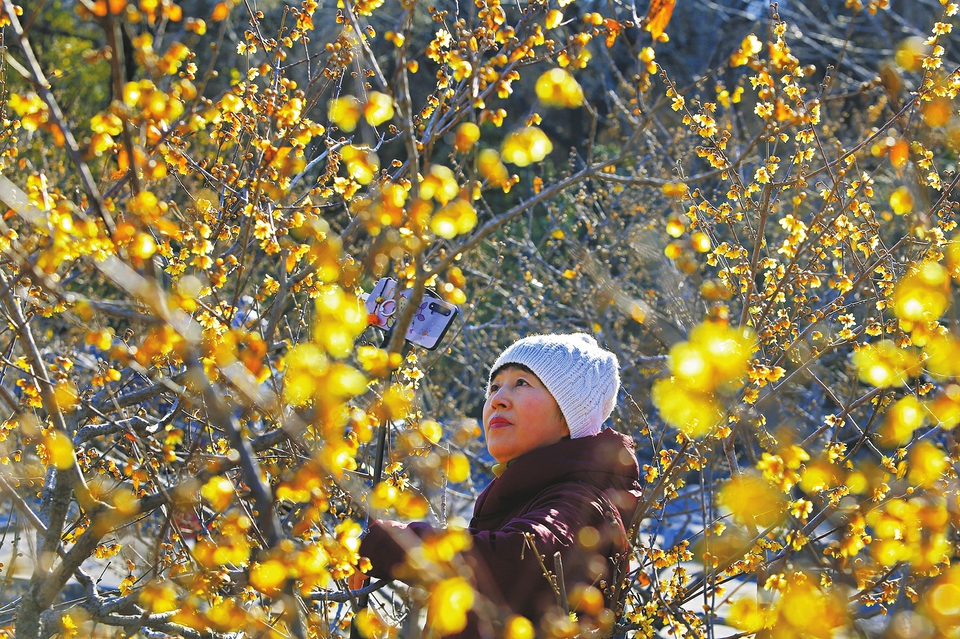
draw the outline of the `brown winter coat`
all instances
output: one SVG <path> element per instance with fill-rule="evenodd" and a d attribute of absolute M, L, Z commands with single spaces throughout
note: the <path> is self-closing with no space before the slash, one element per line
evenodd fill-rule
<path fill-rule="evenodd" d="M 464 560 L 471 568 L 480 598 L 467 628 L 458 637 L 469 639 L 495 636 L 488 612 L 495 609 L 500 620 L 511 614 L 521 614 L 538 626 L 545 615 L 559 603 L 535 554 L 528 547 L 525 535 L 530 534 L 546 567 L 553 573 L 555 552 L 560 551 L 567 594 L 574 592 L 578 584 L 594 585 L 602 590 L 608 607 L 613 589 L 610 583 L 618 562 L 625 556 L 627 545 L 625 526 L 629 526 L 640 495 L 639 469 L 630 438 L 608 429 L 592 437 L 569 439 L 525 453 L 511 462 L 501 476 L 493 480 L 478 498 L 468 531 L 473 537 L 473 548 L 464 553 Z M 359 553 L 371 560 L 373 578 L 393 578 L 406 556 L 403 548 L 412 539 L 429 537 L 435 530 L 426 523 L 400 524 L 393 522 L 376 522 L 364 539 Z"/>

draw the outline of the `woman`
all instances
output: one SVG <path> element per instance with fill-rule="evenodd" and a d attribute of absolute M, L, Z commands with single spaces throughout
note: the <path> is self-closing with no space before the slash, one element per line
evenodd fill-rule
<path fill-rule="evenodd" d="M 479 496 L 469 528 L 473 546 L 462 553 L 478 595 L 468 624 L 458 637 L 498 637 L 502 621 L 512 615 L 524 615 L 542 635 L 569 623 L 568 610 L 588 625 L 606 625 L 612 622 L 614 579 L 623 574 L 628 550 L 627 530 L 639 497 L 639 471 L 631 438 L 601 427 L 613 410 L 620 384 L 617 358 L 585 333 L 526 336 L 501 353 L 490 373 L 482 420 L 489 453 L 497 460 L 496 477 Z M 372 577 L 412 580 L 403 568 L 410 543 L 431 536 L 436 530 L 427 523 L 404 524 L 376 521 L 361 544 L 360 554 L 370 560 Z M 556 575 L 562 566 L 562 579 L 552 584 L 544 570 Z M 557 594 L 562 590 L 571 596 L 565 602 Z"/>

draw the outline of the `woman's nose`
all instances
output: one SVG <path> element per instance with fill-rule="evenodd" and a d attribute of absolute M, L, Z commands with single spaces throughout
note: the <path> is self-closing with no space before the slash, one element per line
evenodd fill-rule
<path fill-rule="evenodd" d="M 490 405 L 494 407 L 506 407 L 509 402 L 509 398 L 502 388 L 496 391 L 491 395 L 490 400 Z"/>

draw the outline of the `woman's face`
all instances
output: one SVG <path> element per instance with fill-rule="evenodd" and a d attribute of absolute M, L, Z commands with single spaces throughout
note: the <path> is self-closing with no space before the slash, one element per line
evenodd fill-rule
<path fill-rule="evenodd" d="M 519 368 L 508 366 L 498 371 L 490 384 L 490 392 L 483 407 L 483 421 L 489 453 L 500 463 L 505 463 L 531 450 L 557 442 L 570 433 L 565 420 L 556 401 L 536 375 Z"/>

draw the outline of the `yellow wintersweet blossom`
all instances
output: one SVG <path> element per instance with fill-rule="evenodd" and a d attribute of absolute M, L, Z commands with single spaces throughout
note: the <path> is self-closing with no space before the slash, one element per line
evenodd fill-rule
<path fill-rule="evenodd" d="M 397 499 L 400 493 L 396 486 L 391 483 L 385 482 L 380 482 L 374 487 L 369 496 L 369 501 L 370 507 L 379 510 L 383 510 L 392 506 Z"/>
<path fill-rule="evenodd" d="M 439 236 L 447 239 L 451 239 L 456 236 L 471 231 L 476 225 L 478 220 L 476 210 L 466 199 L 458 198 L 435 213 L 430 222 L 430 229 Z"/>
<path fill-rule="evenodd" d="M 527 126 L 509 134 L 502 144 L 501 155 L 504 161 L 524 167 L 536 162 L 542 161 L 553 149 L 552 142 L 540 128 L 535 126 Z"/>
<path fill-rule="evenodd" d="M 382 400 L 382 406 L 390 417 L 395 419 L 402 418 L 406 418 L 407 414 L 410 410 L 413 399 L 413 392 L 408 386 L 397 383 L 391 385 L 383 395 Z"/>
<path fill-rule="evenodd" d="M 148 610 L 153 613 L 164 613 L 176 610 L 179 606 L 178 598 L 178 592 L 175 584 L 171 581 L 150 581 L 140 592 L 138 598 L 141 604 Z"/>
<path fill-rule="evenodd" d="M 855 352 L 852 357 L 853 363 L 857 367 L 859 378 L 866 383 L 883 388 L 906 383 L 920 372 L 920 360 L 916 351 L 900 348 L 894 341 L 885 339 L 878 342 L 865 345 Z"/>
<path fill-rule="evenodd" d="M 232 93 L 226 93 L 221 99 L 220 104 L 223 111 L 227 113 L 238 113 L 243 110 L 245 105 L 241 98 Z M 140 95 L 139 91 L 136 95 L 136 102 L 140 101 Z M 133 92 L 124 95 L 132 96 Z"/>
<path fill-rule="evenodd" d="M 923 362 L 923 366 L 926 372 L 939 379 L 952 377 L 960 375 L 960 339 L 948 333 L 949 334 L 936 334 L 929 338 L 923 348 L 926 358 Z"/>
<path fill-rule="evenodd" d="M 99 156 L 111 150 L 114 146 L 115 142 L 112 136 L 106 133 L 94 133 L 91 137 L 90 144 L 90 148 L 94 155 Z"/>
<path fill-rule="evenodd" d="M 906 277 L 897 285 L 894 296 L 894 312 L 901 321 L 910 322 L 929 322 L 939 319 L 950 305 L 950 276 L 946 268 L 935 262 L 926 262 Z"/>
<path fill-rule="evenodd" d="M 450 563 L 459 553 L 472 547 L 473 537 L 462 528 L 451 527 L 424 540 L 422 547 L 423 558 L 428 561 L 438 563 Z"/>
<path fill-rule="evenodd" d="M 951 554 L 951 545 L 948 534 L 950 530 L 950 514 L 942 497 L 924 498 L 915 497 L 911 499 L 892 499 L 866 514 L 866 522 L 873 530 L 873 539 L 870 549 L 875 561 L 882 566 L 892 566 L 900 562 L 909 562 L 914 571 L 928 571 L 948 561 Z"/>
<path fill-rule="evenodd" d="M 938 633 L 942 636 L 957 636 L 960 632 L 960 587 L 960 567 L 953 566 L 939 577 L 920 600 L 920 611 L 938 629 Z"/>
<path fill-rule="evenodd" d="M 237 632 L 248 627 L 250 620 L 247 612 L 236 597 L 215 599 L 213 604 L 205 611 L 203 625 L 211 625 L 214 629 L 224 632 Z M 179 613 L 174 619 L 178 621 Z"/>
<path fill-rule="evenodd" d="M 399 517 L 412 520 L 423 519 L 428 515 L 429 509 L 429 505 L 426 499 L 410 490 L 405 490 L 398 495 L 393 507 Z"/>
<path fill-rule="evenodd" d="M 745 474 L 739 478 L 730 480 L 720 489 L 719 502 L 732 513 L 735 521 L 744 524 L 753 524 L 764 528 L 785 521 L 788 501 L 783 493 L 759 475 Z"/>
<path fill-rule="evenodd" d="M 550 107 L 561 108 L 575 108 L 581 106 L 584 100 L 583 89 L 570 73 L 560 68 L 554 68 L 542 74 L 536 82 L 536 93 L 543 104 Z"/>
<path fill-rule="evenodd" d="M 450 483 L 460 483 L 467 480 L 470 475 L 470 466 L 468 458 L 462 452 L 454 451 L 447 456 L 444 463 L 444 467 L 445 475 Z"/>
<path fill-rule="evenodd" d="M 535 635 L 533 624 L 525 617 L 518 615 L 514 615 L 509 618 L 504 628 L 504 639 L 533 639 Z"/>
<path fill-rule="evenodd" d="M 361 116 L 361 102 L 355 96 L 346 96 L 330 100 L 328 104 L 328 118 L 341 129 L 349 133 L 354 130 Z"/>
<path fill-rule="evenodd" d="M 90 124 L 91 130 L 97 133 L 104 133 L 113 136 L 121 134 L 123 129 L 121 119 L 113 113 L 106 112 L 95 115 L 91 119 Z"/>
<path fill-rule="evenodd" d="M 673 111 L 679 112 L 685 108 L 685 99 L 683 95 L 675 92 L 672 88 L 667 93 L 668 97 L 671 97 L 671 107 Z"/>
<path fill-rule="evenodd" d="M 651 47 L 643 47 L 638 55 L 638 59 L 642 62 L 647 65 L 646 70 L 650 73 L 656 73 L 656 66 L 654 63 L 656 55 L 655 54 L 655 50 Z"/>
<path fill-rule="evenodd" d="M 711 241 L 708 235 L 698 230 L 691 235 L 691 244 L 694 250 L 699 253 L 705 253 L 711 250 Z"/>
<path fill-rule="evenodd" d="M 392 119 L 394 115 L 393 98 L 388 95 L 380 92 L 372 91 L 368 96 L 367 102 L 363 108 L 363 115 L 366 121 L 372 126 L 378 126 Z"/>
<path fill-rule="evenodd" d="M 361 636 L 374 638 L 388 638 L 396 636 L 396 629 L 385 622 L 374 609 L 368 607 L 358 612 L 355 618 L 356 627 L 360 632 Z"/>
<path fill-rule="evenodd" d="M 272 558 L 265 561 L 256 563 L 251 566 L 249 572 L 249 581 L 251 586 L 260 592 L 268 596 L 274 596 L 279 595 L 287 579 L 288 571 L 286 564 L 280 558 Z"/>
<path fill-rule="evenodd" d="M 960 280 L 960 237 L 954 236 L 947 244 L 945 248 L 947 264 L 948 269 L 955 280 Z"/>
<path fill-rule="evenodd" d="M 23 95 L 14 93 L 9 96 L 8 103 L 13 111 L 21 118 L 21 126 L 28 131 L 32 131 L 36 130 L 43 124 L 47 122 L 49 116 L 47 106 L 39 96 L 33 92 L 22 94 Z"/>
<path fill-rule="evenodd" d="M 844 482 L 844 473 L 843 469 L 825 459 L 820 459 L 810 463 L 806 464 L 800 480 L 800 487 L 808 494 L 814 494 L 834 488 Z"/>
<path fill-rule="evenodd" d="M 903 445 L 910 441 L 915 431 L 925 424 L 928 415 L 926 410 L 919 400 L 913 395 L 907 395 L 899 400 L 888 409 L 883 426 L 880 430 L 880 434 L 884 443 L 893 446 Z"/>
<path fill-rule="evenodd" d="M 443 431 L 441 425 L 434 420 L 427 419 L 420 422 L 418 426 L 418 430 L 423 437 L 432 444 L 437 444 L 441 439 Z"/>
<path fill-rule="evenodd" d="M 130 516 L 138 512 L 140 505 L 140 501 L 132 490 L 125 485 L 119 487 L 110 494 L 112 505 L 116 508 L 118 513 L 124 516 Z"/>
<path fill-rule="evenodd" d="M 157 251 L 157 246 L 155 240 L 150 234 L 141 232 L 136 235 L 131 243 L 126 247 L 130 256 L 141 260 L 146 259 L 153 255 Z"/>
<path fill-rule="evenodd" d="M 909 190 L 905 187 L 899 187 L 893 191 L 889 197 L 889 203 L 894 213 L 898 215 L 906 215 L 912 211 L 914 202 L 913 197 Z"/>
<path fill-rule="evenodd" d="M 650 4 L 646 18 L 646 24 L 645 29 L 650 33 L 654 40 L 668 41 L 668 38 L 664 32 L 671 18 L 677 0 L 652 0 Z"/>
<path fill-rule="evenodd" d="M 376 377 L 381 377 L 398 368 L 402 362 L 402 355 L 399 353 L 389 353 L 388 351 L 369 345 L 361 345 L 357 352 L 357 358 L 364 370 Z"/>
<path fill-rule="evenodd" d="M 932 488 L 939 480 L 944 479 L 944 474 L 950 467 L 950 459 L 944 450 L 934 443 L 927 441 L 922 441 L 912 446 L 909 455 L 909 469 L 907 477 L 910 484 L 928 488 Z"/>
<path fill-rule="evenodd" d="M 218 569 L 225 565 L 241 566 L 246 565 L 250 557 L 251 545 L 247 534 L 253 523 L 247 516 L 236 511 L 231 511 L 222 521 L 220 528 L 220 534 L 215 538 L 205 538 L 198 541 L 194 548 L 194 555 L 198 563 L 206 569 Z"/>
<path fill-rule="evenodd" d="M 463 153 L 471 149 L 480 137 L 480 129 L 474 122 L 464 122 L 457 128 L 455 138 L 454 147 L 457 152 Z"/>
<path fill-rule="evenodd" d="M 373 180 L 380 168 L 380 162 L 375 152 L 367 147 L 363 147 L 348 145 L 341 148 L 341 155 L 346 163 L 348 172 L 352 178 L 359 183 L 364 185 L 368 184 Z"/>
<path fill-rule="evenodd" d="M 950 384 L 936 397 L 927 403 L 926 407 L 931 417 L 937 424 L 940 428 L 949 429 L 956 427 L 960 422 L 960 387 L 956 384 Z"/>
<path fill-rule="evenodd" d="M 74 448 L 71 440 L 67 435 L 58 431 L 52 430 L 44 438 L 44 444 L 49 462 L 56 468 L 60 470 L 66 469 L 72 466 L 75 461 Z"/>
<path fill-rule="evenodd" d="M 305 595 L 315 589 L 328 587 L 332 579 L 332 575 L 328 569 L 332 562 L 332 556 L 341 557 L 355 551 L 353 543 L 346 544 L 350 547 L 341 549 L 328 539 L 322 544 L 314 543 L 307 544 L 287 560 L 288 573 L 291 578 L 296 578 L 300 583 L 300 592 Z M 320 518 L 320 513 L 316 512 L 316 518 Z"/>
<path fill-rule="evenodd" d="M 689 191 L 688 185 L 682 182 L 669 182 L 664 184 L 661 188 L 664 195 L 670 197 L 681 198 L 686 195 Z M 668 223 L 668 233 L 673 237 L 678 237 L 686 227 L 681 222 L 681 232 L 676 234 L 670 232 L 670 227 Z M 678 221 L 676 217 L 672 217 L 670 221 Z"/>
<path fill-rule="evenodd" d="M 54 389 L 54 402 L 57 408 L 65 412 L 72 412 L 79 401 L 79 393 L 73 381 L 69 379 L 63 379 L 56 382 Z"/>
<path fill-rule="evenodd" d="M 665 421 L 692 437 L 703 437 L 716 425 L 722 413 L 722 406 L 715 396 L 716 392 L 728 391 L 741 386 L 746 378 L 755 344 L 754 334 L 749 328 L 742 331 L 729 327 L 723 322 L 706 322 L 691 330 L 689 341 L 677 343 L 669 352 L 667 362 L 672 377 L 658 380 L 652 390 L 652 400 Z"/>
<path fill-rule="evenodd" d="M 687 226 L 682 219 L 676 216 L 672 216 L 667 220 L 666 231 L 669 236 L 673 238 L 679 238 L 687 231 Z M 664 187 L 666 195 L 666 187 Z"/>
<path fill-rule="evenodd" d="M 733 602 L 730 607 L 727 622 L 737 629 L 750 633 L 756 632 L 770 625 L 773 619 L 772 612 L 767 606 L 761 606 L 755 597 L 743 597 Z"/>
<path fill-rule="evenodd" d="M 756 465 L 758 469 L 762 471 L 764 478 L 784 491 L 789 491 L 800 479 L 802 463 L 810 460 L 809 454 L 802 448 L 796 445 L 789 445 L 778 451 L 778 454 L 763 453 L 760 461 Z"/>
<path fill-rule="evenodd" d="M 689 436 L 697 438 L 705 436 L 718 422 L 722 416 L 722 406 L 711 393 L 700 393 L 691 390 L 673 377 L 656 380 L 651 391 L 652 400 L 664 420 L 671 426 L 680 430 Z"/>
<path fill-rule="evenodd" d="M 465 579 L 458 576 L 441 581 L 431 589 L 428 607 L 428 617 L 431 628 L 440 636 L 450 635 L 460 632 L 467 626 L 467 614 L 473 606 L 474 600 L 474 590 Z"/>
<path fill-rule="evenodd" d="M 473 75 L 474 68 L 470 61 L 466 59 L 456 52 L 452 52 L 447 55 L 446 62 L 452 67 L 454 78 L 458 82 L 470 77 Z"/>
<path fill-rule="evenodd" d="M 493 149 L 484 149 L 478 154 L 477 165 L 478 171 L 491 185 L 501 186 L 508 182 L 509 178 L 508 170 L 501 160 L 499 153 Z"/>
<path fill-rule="evenodd" d="M 895 168 L 902 168 L 910 158 L 910 151 L 909 144 L 904 140 L 898 140 L 889 149 L 889 157 L 891 162 Z"/>
<path fill-rule="evenodd" d="M 844 626 L 848 620 L 847 608 L 843 599 L 835 592 L 822 590 L 818 583 L 805 574 L 799 572 L 784 576 L 777 581 L 781 586 L 781 598 L 776 606 L 776 616 L 771 625 L 771 635 L 780 639 L 797 639 L 806 638 L 829 639 L 835 636 L 838 629 Z"/>
<path fill-rule="evenodd" d="M 285 357 L 285 366 L 286 370 L 284 392 L 286 400 L 296 406 L 301 406 L 314 399 L 332 404 L 360 394 L 366 389 L 366 377 L 354 368 L 339 362 L 332 363 L 324 353 L 316 344 L 308 343 L 295 346 Z"/>
<path fill-rule="evenodd" d="M 732 104 L 736 104 L 740 103 L 743 95 L 744 87 L 740 86 L 734 89 L 732 94 L 725 88 L 721 86 L 718 90 L 717 97 L 719 102 L 726 108 L 730 108 Z"/>
<path fill-rule="evenodd" d="M 920 111 L 925 124 L 931 127 L 944 127 L 951 119 L 954 112 L 952 105 L 952 101 L 946 98 L 933 98 L 930 102 L 922 102 Z"/>
<path fill-rule="evenodd" d="M 357 12 L 361 15 L 367 16 L 372 15 L 374 11 L 378 9 L 383 4 L 383 0 L 360 0 L 355 4 Z"/>
<path fill-rule="evenodd" d="M 217 512 L 223 512 L 227 510 L 233 501 L 235 493 L 235 488 L 232 482 L 227 478 L 222 476 L 218 476 L 210 479 L 201 489 L 201 495 L 211 506 Z"/>
<path fill-rule="evenodd" d="M 452 170 L 448 167 L 433 163 L 429 168 L 427 175 L 422 178 L 420 185 L 420 196 L 424 199 L 432 199 L 443 205 L 455 198 L 460 191 L 460 187 Z"/>
<path fill-rule="evenodd" d="M 899 67 L 905 71 L 910 72 L 920 71 L 923 61 L 930 55 L 931 47 L 920 37 L 915 36 L 904 39 L 898 46 L 894 56 L 894 60 Z"/>
<path fill-rule="evenodd" d="M 733 54 L 730 59 L 731 66 L 745 66 L 751 57 L 759 53 L 762 49 L 762 42 L 758 39 L 756 35 L 751 33 L 744 38 L 738 51 Z"/>
<path fill-rule="evenodd" d="M 321 345 L 326 352 L 335 358 L 343 359 L 352 353 L 355 339 L 365 330 L 367 323 L 366 309 L 362 301 L 355 294 L 346 292 L 338 286 L 328 286 L 317 295 L 315 304 L 316 312 L 313 334 L 316 344 Z"/>
<path fill-rule="evenodd" d="M 300 120 L 304 106 L 304 99 L 297 97 L 293 97 L 279 108 L 276 115 L 278 123 L 282 128 L 287 129 L 294 126 Z"/>
<path fill-rule="evenodd" d="M 187 18 L 184 22 L 184 26 L 186 30 L 201 36 L 206 34 L 207 28 L 205 20 L 198 18 Z"/>
<path fill-rule="evenodd" d="M 668 366 L 671 372 L 691 388 L 703 392 L 710 392 L 724 386 L 742 382 L 747 372 L 749 361 L 755 346 L 755 338 L 753 332 L 748 329 L 740 331 L 720 322 L 706 322 L 691 330 L 689 342 L 680 342 L 672 348 L 668 356 Z"/>

